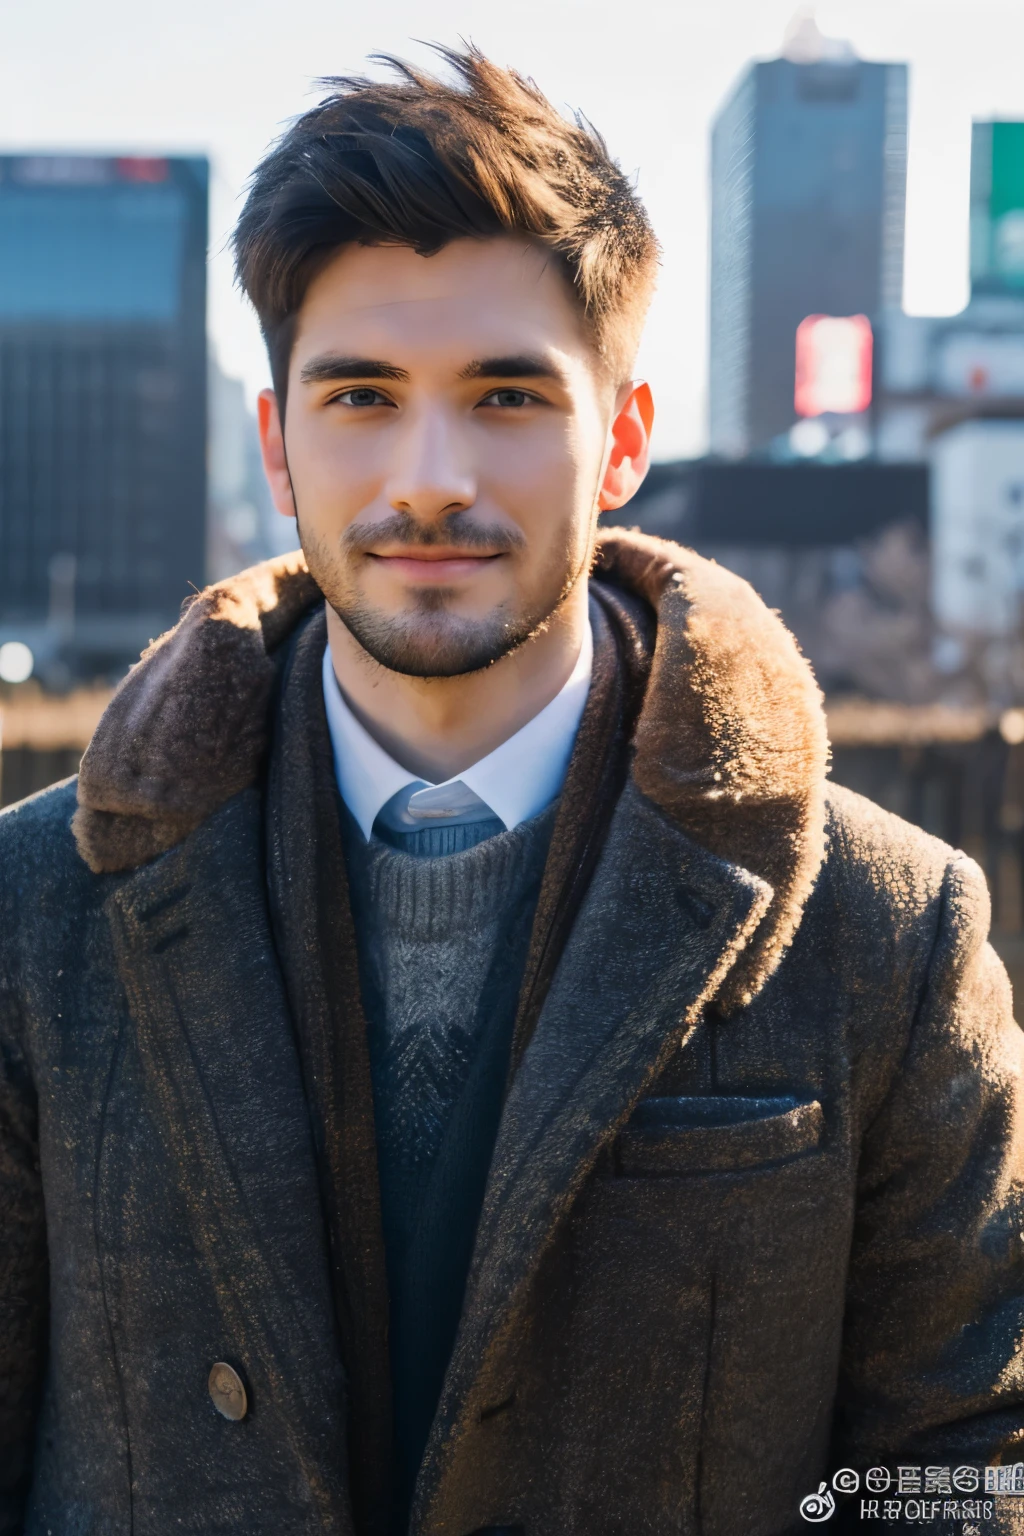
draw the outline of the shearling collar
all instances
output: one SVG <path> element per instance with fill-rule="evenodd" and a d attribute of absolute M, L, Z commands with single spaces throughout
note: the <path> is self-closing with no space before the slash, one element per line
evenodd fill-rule
<path fill-rule="evenodd" d="M 696 842 L 765 879 L 775 891 L 768 912 L 726 982 L 718 1004 L 727 1009 L 747 1002 L 771 975 L 795 931 L 823 857 L 824 793 L 828 746 L 819 690 L 791 635 L 744 580 L 677 544 L 614 528 L 602 532 L 594 574 L 645 599 L 658 613 L 657 637 L 651 675 L 634 738 L 633 776 L 638 787 Z M 199 594 L 176 627 L 151 645 L 115 692 L 82 761 L 73 829 L 81 856 L 96 874 L 129 871 L 179 843 L 227 799 L 258 780 L 267 747 L 269 700 L 275 671 L 271 655 L 321 595 L 298 552 L 252 568 Z"/>

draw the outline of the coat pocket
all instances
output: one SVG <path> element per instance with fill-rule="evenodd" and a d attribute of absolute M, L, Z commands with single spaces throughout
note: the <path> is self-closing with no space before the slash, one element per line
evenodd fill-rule
<path fill-rule="evenodd" d="M 814 1150 L 823 1138 L 824 1118 L 820 1101 L 799 1102 L 793 1097 L 686 1096 L 642 1099 L 619 1135 L 615 1147 L 616 1173 L 626 1177 L 679 1175 L 740 1170 L 788 1159 Z"/>

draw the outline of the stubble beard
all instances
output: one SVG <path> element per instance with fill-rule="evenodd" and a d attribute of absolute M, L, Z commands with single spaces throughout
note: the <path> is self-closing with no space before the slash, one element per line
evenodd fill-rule
<path fill-rule="evenodd" d="M 330 607 L 366 653 L 381 666 L 399 674 L 421 678 L 448 678 L 484 670 L 519 648 L 548 625 L 571 594 L 587 565 L 555 573 L 551 583 L 528 605 L 516 613 L 505 603 L 480 618 L 469 619 L 451 611 L 457 595 L 453 588 L 433 587 L 414 594 L 409 609 L 399 614 L 385 614 L 365 600 L 352 571 L 359 561 L 358 538 L 347 539 L 336 549 L 299 531 L 308 567 Z M 416 543 L 449 542 L 465 548 L 484 543 L 483 531 L 464 524 L 430 537 L 417 532 Z M 519 540 L 506 536 L 507 548 L 517 547 Z M 486 543 L 493 548 L 494 536 L 488 532 Z"/>

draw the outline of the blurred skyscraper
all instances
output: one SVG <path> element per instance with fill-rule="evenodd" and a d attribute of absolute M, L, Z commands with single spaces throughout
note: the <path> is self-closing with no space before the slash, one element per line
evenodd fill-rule
<path fill-rule="evenodd" d="M 806 13 L 789 31 L 783 58 L 751 65 L 720 113 L 713 128 L 711 159 L 710 442 L 712 452 L 734 457 L 766 449 L 810 409 L 795 405 L 797 328 L 811 317 L 868 317 L 901 303 L 906 167 L 906 65 L 861 62 L 847 45 L 823 37 Z M 859 319 L 856 327 L 803 331 L 812 364 L 826 346 L 836 351 L 834 374 L 851 373 L 850 386 L 823 395 L 820 410 L 854 415 L 863 409 L 855 377 L 861 371 L 870 379 L 870 336 Z"/>
<path fill-rule="evenodd" d="M 149 640 L 175 620 L 183 598 L 204 580 L 206 504 L 206 270 L 208 165 L 204 159 L 75 156 L 0 157 L 0 643 L 18 641 L 32 650 L 40 676 L 55 683 L 121 670 Z"/>

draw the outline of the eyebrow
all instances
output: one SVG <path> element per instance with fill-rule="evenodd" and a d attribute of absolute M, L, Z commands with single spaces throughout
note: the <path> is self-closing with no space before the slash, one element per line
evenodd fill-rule
<path fill-rule="evenodd" d="M 545 378 L 560 383 L 566 382 L 562 370 L 548 359 L 538 354 L 514 354 L 503 356 L 495 356 L 476 360 L 460 371 L 459 378 L 465 380 L 480 378 L 487 379 L 507 379 Z"/>
<path fill-rule="evenodd" d="M 383 360 L 351 356 L 328 355 L 313 358 L 302 367 L 300 378 L 301 383 L 316 383 L 356 379 L 374 379 L 407 382 L 410 376 L 407 371 Z"/>
<path fill-rule="evenodd" d="M 310 360 L 301 367 L 300 378 L 301 383 L 317 383 L 351 380 L 377 379 L 398 382 L 408 382 L 410 377 L 407 371 L 383 360 L 363 357 L 326 354 Z M 521 379 L 544 378 L 564 384 L 565 374 L 552 362 L 539 354 L 524 353 L 489 357 L 475 360 L 462 369 L 458 376 L 461 380 L 484 379 Z"/>

